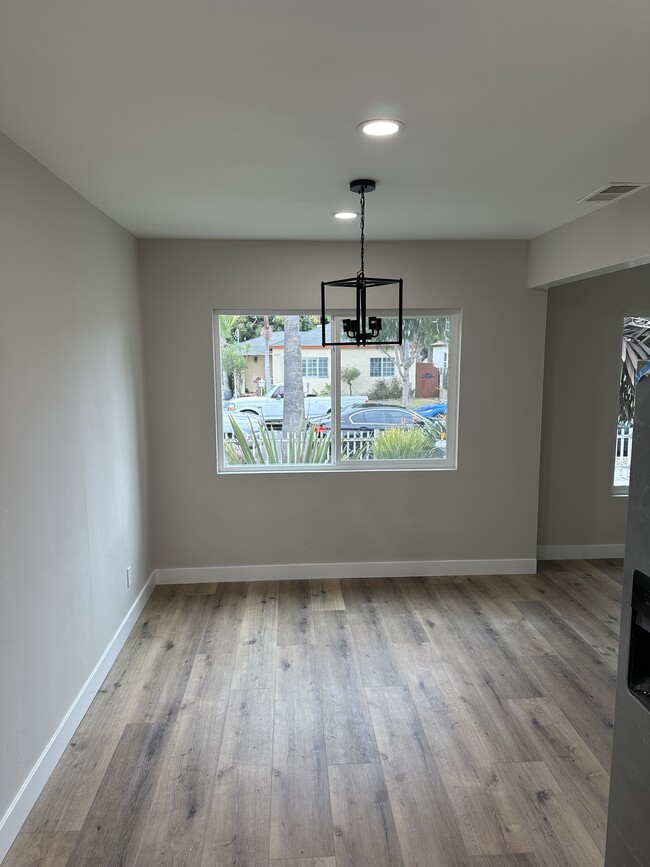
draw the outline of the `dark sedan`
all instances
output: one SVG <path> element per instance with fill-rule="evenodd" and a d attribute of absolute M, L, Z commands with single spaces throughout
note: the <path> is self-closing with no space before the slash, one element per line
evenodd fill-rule
<path fill-rule="evenodd" d="M 340 427 L 341 431 L 360 430 L 372 431 L 403 427 L 425 426 L 429 420 L 410 409 L 388 404 L 363 404 L 342 409 Z M 331 418 L 327 417 L 319 421 L 315 426 L 316 430 L 327 433 L 331 428 Z"/>

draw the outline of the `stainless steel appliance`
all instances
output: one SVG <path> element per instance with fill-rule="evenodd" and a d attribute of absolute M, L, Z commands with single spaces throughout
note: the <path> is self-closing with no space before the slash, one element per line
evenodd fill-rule
<path fill-rule="evenodd" d="M 629 494 L 622 604 L 621 628 L 607 840 L 605 867 L 650 867 L 650 363 L 637 372 L 633 446 Z"/>

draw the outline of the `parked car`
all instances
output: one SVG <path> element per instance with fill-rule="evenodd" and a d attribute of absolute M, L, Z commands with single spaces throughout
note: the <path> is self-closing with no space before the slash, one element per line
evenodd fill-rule
<path fill-rule="evenodd" d="M 265 396 L 248 396 L 232 399 L 225 406 L 229 412 L 249 413 L 264 419 L 268 425 L 282 424 L 283 411 L 284 383 L 274 384 Z M 306 419 L 319 419 L 331 412 L 331 396 L 310 396 L 306 395 L 304 401 L 304 414 Z M 366 395 L 359 396 L 340 396 L 341 404 L 345 407 L 368 401 Z"/>
<path fill-rule="evenodd" d="M 440 420 L 440 416 L 447 416 L 447 402 L 441 403 L 433 403 L 417 407 L 417 413 L 426 418 Z"/>
<path fill-rule="evenodd" d="M 342 408 L 340 428 L 342 431 L 359 430 L 371 431 L 376 430 L 386 430 L 391 428 L 404 427 L 424 426 L 430 421 L 418 413 L 405 407 L 388 404 L 367 403 L 362 405 Z M 331 416 L 319 421 L 316 425 L 317 430 L 324 432 L 331 430 Z"/>
<path fill-rule="evenodd" d="M 233 427 L 231 423 L 233 419 L 249 440 L 253 433 L 259 433 L 260 428 L 264 423 L 258 416 L 243 412 L 223 412 L 223 435 L 224 439 L 234 439 L 235 435 Z"/>

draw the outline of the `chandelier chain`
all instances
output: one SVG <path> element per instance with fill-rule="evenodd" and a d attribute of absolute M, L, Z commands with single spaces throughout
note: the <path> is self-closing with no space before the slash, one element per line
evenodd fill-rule
<path fill-rule="evenodd" d="M 365 187 L 362 187 L 360 193 L 360 267 L 359 276 L 364 277 L 365 275 Z"/>
<path fill-rule="evenodd" d="M 332 281 L 321 281 L 321 321 L 323 346 L 347 346 L 355 342 L 357 346 L 378 345 L 401 345 L 403 333 L 403 279 L 365 277 L 365 217 L 366 193 L 376 190 L 376 181 L 366 178 L 350 181 L 349 185 L 350 191 L 359 195 L 360 199 L 359 225 L 360 231 L 360 267 L 355 277 Z M 326 333 L 327 314 L 326 309 L 326 290 L 328 286 L 355 290 L 356 302 L 354 313 L 350 312 L 349 317 L 342 319 L 342 330 L 347 340 L 331 340 Z M 381 304 L 368 293 L 371 289 L 393 286 L 397 291 L 397 308 L 398 334 L 396 340 L 381 339 L 384 322 L 383 317 L 372 311 L 375 307 L 381 313 Z M 370 302 L 371 310 L 367 309 Z"/>

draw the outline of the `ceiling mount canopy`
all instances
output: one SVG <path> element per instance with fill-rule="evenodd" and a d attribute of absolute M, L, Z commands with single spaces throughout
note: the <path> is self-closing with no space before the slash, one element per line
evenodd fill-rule
<path fill-rule="evenodd" d="M 321 312 L 322 346 L 347 345 L 353 342 L 358 346 L 375 345 L 400 345 L 402 341 L 403 313 L 403 280 L 399 278 L 368 277 L 365 273 L 365 196 L 376 189 L 376 182 L 371 179 L 357 179 L 350 182 L 350 190 L 360 196 L 360 267 L 355 277 L 321 282 Z M 332 331 L 332 338 L 328 341 L 326 337 L 326 325 L 328 317 L 326 299 L 327 289 L 355 289 L 355 318 L 350 317 L 342 319 L 342 328 L 348 340 L 334 340 L 337 335 Z M 397 296 L 396 312 L 397 324 L 397 339 L 391 340 L 381 339 L 383 325 L 382 316 L 370 313 L 368 309 L 369 301 L 368 290 L 384 287 L 389 295 L 392 287 Z M 386 309 L 385 292 L 381 297 L 379 306 L 382 310 Z M 351 305 L 338 303 L 334 312 L 340 312 L 340 308 L 349 309 Z"/>

